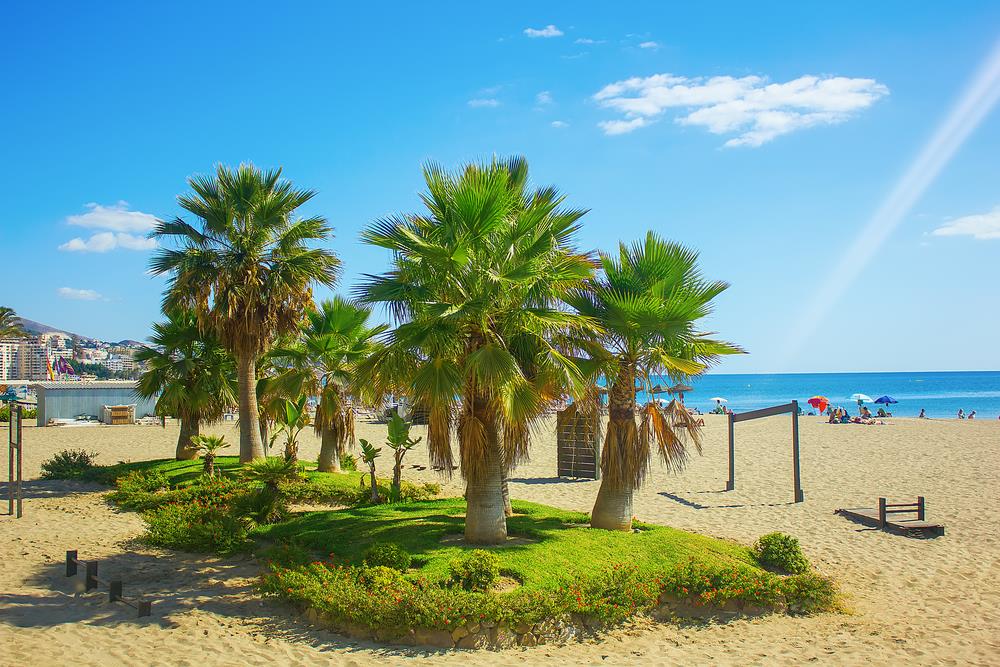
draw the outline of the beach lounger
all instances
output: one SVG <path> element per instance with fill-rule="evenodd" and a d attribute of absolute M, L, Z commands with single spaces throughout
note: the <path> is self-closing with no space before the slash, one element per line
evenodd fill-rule
<path fill-rule="evenodd" d="M 879 528 L 883 530 L 900 533 L 907 536 L 926 535 L 944 536 L 945 527 L 925 520 L 925 498 L 921 496 L 913 503 L 902 503 L 892 504 L 888 503 L 886 498 L 880 496 L 877 508 L 850 508 L 836 509 L 835 513 L 857 522 Z M 914 518 L 895 518 L 895 515 L 911 514 Z"/>

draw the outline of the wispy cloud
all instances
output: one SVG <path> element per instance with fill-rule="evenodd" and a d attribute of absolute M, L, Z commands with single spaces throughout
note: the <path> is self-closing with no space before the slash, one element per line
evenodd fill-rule
<path fill-rule="evenodd" d="M 103 298 L 101 294 L 91 289 L 82 289 L 66 287 L 61 287 L 57 289 L 57 294 L 63 298 L 72 300 L 95 301 Z"/>
<path fill-rule="evenodd" d="M 550 24 L 541 29 L 529 28 L 524 29 L 523 34 L 530 38 L 551 38 L 563 36 L 565 34 L 554 25 Z"/>
<path fill-rule="evenodd" d="M 935 236 L 970 236 L 978 240 L 1000 240 L 1000 204 L 992 210 L 986 213 L 965 216 L 948 221 L 931 232 Z"/>
<path fill-rule="evenodd" d="M 715 134 L 737 134 L 723 144 L 728 147 L 744 146 L 757 147 L 779 136 L 808 127 L 842 122 L 889 93 L 889 88 L 873 79 L 805 76 L 783 83 L 770 83 L 762 76 L 693 78 L 668 74 L 659 74 L 647 77 L 634 77 L 607 85 L 593 96 L 600 105 L 621 112 L 624 119 L 603 122 L 598 125 L 609 135 L 622 134 L 644 127 L 671 108 L 684 109 L 688 112 L 674 119 L 676 123 L 703 127 Z"/>
<path fill-rule="evenodd" d="M 589 38 L 577 38 L 574 42 L 575 44 L 586 45 L 593 45 L 604 44 L 607 40 L 597 40 Z"/>
<path fill-rule="evenodd" d="M 542 91 L 536 94 L 536 104 L 542 106 L 549 105 L 553 104 L 554 100 L 552 94 L 548 91 Z"/>
<path fill-rule="evenodd" d="M 157 222 L 156 217 L 151 214 L 129 209 L 128 203 L 120 200 L 117 204 L 106 206 L 94 203 L 86 203 L 87 213 L 68 216 L 65 221 L 71 225 L 91 229 L 105 230 L 93 234 L 87 238 L 76 237 L 59 246 L 59 250 L 75 252 L 106 252 L 119 248 L 142 251 L 157 248 L 156 240 L 146 238 L 145 234 L 154 228 Z"/>
<path fill-rule="evenodd" d="M 657 41 L 646 41 L 639 44 L 639 48 L 644 49 L 654 50 L 659 49 L 660 45 Z"/>
<path fill-rule="evenodd" d="M 492 98 L 475 98 L 468 100 L 467 105 L 472 108 L 491 108 L 498 107 L 500 104 L 499 100 Z"/>
<path fill-rule="evenodd" d="M 551 127 L 559 129 L 565 128 L 569 126 L 569 123 L 561 120 L 555 120 L 550 123 Z"/>

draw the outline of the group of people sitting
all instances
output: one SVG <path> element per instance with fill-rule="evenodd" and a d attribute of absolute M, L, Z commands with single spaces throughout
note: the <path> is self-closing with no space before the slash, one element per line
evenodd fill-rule
<path fill-rule="evenodd" d="M 861 406 L 859 416 L 851 417 L 846 409 L 840 407 L 828 409 L 829 418 L 828 423 L 835 424 L 843 424 L 850 423 L 871 425 L 884 423 L 877 420 L 877 419 L 866 406 Z M 891 413 L 887 413 L 884 409 L 880 408 L 877 415 L 878 418 L 883 418 L 891 415 Z"/>

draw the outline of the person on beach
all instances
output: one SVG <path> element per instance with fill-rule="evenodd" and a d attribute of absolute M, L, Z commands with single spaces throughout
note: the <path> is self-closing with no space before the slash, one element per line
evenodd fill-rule
<path fill-rule="evenodd" d="M 958 419 L 965 419 L 965 415 L 963 409 L 960 408 L 958 411 L 958 416 L 957 414 Z"/>
<path fill-rule="evenodd" d="M 967 420 L 971 420 L 975 419 L 976 412 L 977 411 L 973 410 L 968 413 Z"/>
<path fill-rule="evenodd" d="M 926 419 L 925 409 L 921 408 L 918 418 L 922 419 Z"/>

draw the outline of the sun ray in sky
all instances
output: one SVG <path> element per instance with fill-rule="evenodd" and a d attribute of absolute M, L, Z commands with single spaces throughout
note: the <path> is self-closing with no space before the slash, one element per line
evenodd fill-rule
<path fill-rule="evenodd" d="M 960 148 L 1000 100 L 1000 39 L 991 51 L 943 120 L 863 228 L 848 247 L 817 293 L 819 298 L 809 300 L 799 319 L 791 329 L 786 348 L 786 363 L 791 366 L 814 334 L 858 277 L 876 256 L 884 244 Z"/>

